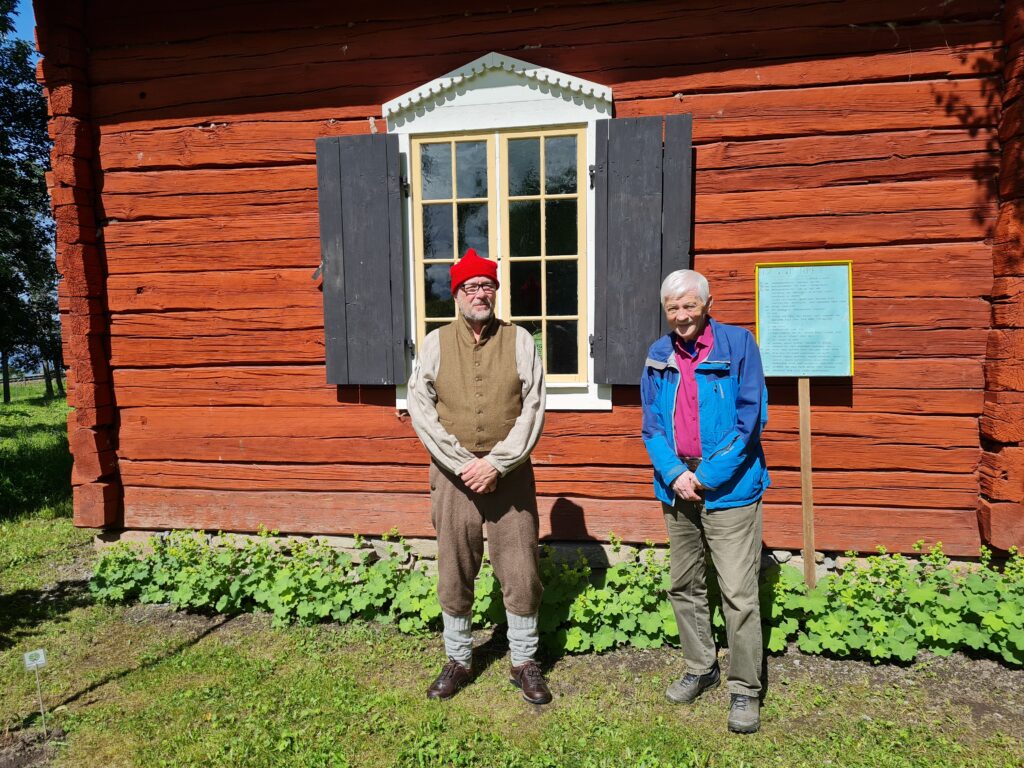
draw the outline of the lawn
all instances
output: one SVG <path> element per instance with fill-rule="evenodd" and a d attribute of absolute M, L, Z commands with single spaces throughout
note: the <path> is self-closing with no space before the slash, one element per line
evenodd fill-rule
<path fill-rule="evenodd" d="M 19 388 L 17 402 L 0 413 L 4 430 L 0 455 L 5 506 L 0 521 L 0 766 L 484 766 L 1019 766 L 1024 764 L 1024 672 L 963 656 L 927 657 L 913 666 L 879 665 L 806 656 L 792 649 L 772 659 L 761 734 L 750 737 L 732 736 L 724 728 L 728 696 L 721 688 L 688 709 L 665 702 L 661 692 L 682 665 L 678 650 L 631 651 L 550 659 L 547 664 L 556 701 L 541 709 L 525 704 L 506 680 L 507 647 L 501 634 L 479 633 L 476 682 L 447 703 L 428 702 L 423 693 L 443 658 L 439 637 L 409 637 L 384 624 L 325 625 L 274 630 L 266 616 L 215 617 L 174 613 L 164 606 L 105 606 L 94 603 L 84 585 L 95 558 L 89 533 L 70 526 L 66 449 L 60 442 L 65 408 Z M 42 646 L 49 655 L 41 680 L 50 725 L 63 733 L 43 748 L 31 742 L 40 729 L 34 678 L 22 668 L 22 653 Z"/>

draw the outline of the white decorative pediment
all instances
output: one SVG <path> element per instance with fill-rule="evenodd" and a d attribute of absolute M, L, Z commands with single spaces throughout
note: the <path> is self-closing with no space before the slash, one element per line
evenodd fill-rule
<path fill-rule="evenodd" d="M 608 87 L 500 54 L 492 52 L 384 104 L 383 111 L 389 130 L 404 133 L 461 130 L 481 130 L 545 124 L 589 122 L 612 114 L 612 90 Z"/>

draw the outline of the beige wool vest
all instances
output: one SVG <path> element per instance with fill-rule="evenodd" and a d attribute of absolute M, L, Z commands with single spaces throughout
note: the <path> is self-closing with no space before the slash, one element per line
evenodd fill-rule
<path fill-rule="evenodd" d="M 492 321 L 482 334 L 479 342 L 475 341 L 472 330 L 462 317 L 439 330 L 440 362 L 434 384 L 437 400 L 436 410 L 442 426 L 470 452 L 487 452 L 507 436 L 522 410 L 522 385 L 516 367 L 516 344 L 517 330 L 514 325 L 496 320 Z"/>

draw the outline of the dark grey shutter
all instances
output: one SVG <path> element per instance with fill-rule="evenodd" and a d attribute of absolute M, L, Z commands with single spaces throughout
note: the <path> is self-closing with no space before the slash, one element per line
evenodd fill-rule
<path fill-rule="evenodd" d="M 597 121 L 595 185 L 595 330 L 592 342 L 597 384 L 638 384 L 648 345 L 665 331 L 658 293 L 661 280 L 673 270 L 692 267 L 691 243 L 692 221 L 692 118 L 687 114 Z"/>
<path fill-rule="evenodd" d="M 400 163 L 397 134 L 368 135 L 320 138 L 316 143 L 322 265 L 327 381 L 332 384 L 386 385 L 404 383 L 406 334 L 402 237 Z"/>

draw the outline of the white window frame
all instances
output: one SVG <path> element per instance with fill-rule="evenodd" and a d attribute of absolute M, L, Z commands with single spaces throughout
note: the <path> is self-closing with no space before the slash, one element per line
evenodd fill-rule
<path fill-rule="evenodd" d="M 410 179 L 411 137 L 423 135 L 452 135 L 524 128 L 542 130 L 565 125 L 584 126 L 586 138 L 586 167 L 579 170 L 586 175 L 595 163 L 596 121 L 612 117 L 612 92 L 607 87 L 495 53 L 490 53 L 450 73 L 383 105 L 383 112 L 389 131 L 398 135 L 403 178 Z M 594 360 L 588 351 L 586 383 L 549 383 L 547 387 L 547 410 L 611 410 L 611 385 L 594 384 Z M 587 339 L 594 333 L 594 298 L 595 198 L 588 179 L 584 185 L 586 196 L 586 289 Z M 420 341 L 417 337 L 415 275 L 406 268 L 406 293 L 409 311 L 407 332 L 415 347 Z M 411 196 L 404 197 L 404 244 L 407 268 L 412 262 L 414 231 Z M 406 408 L 406 386 L 396 386 L 396 408 Z"/>

